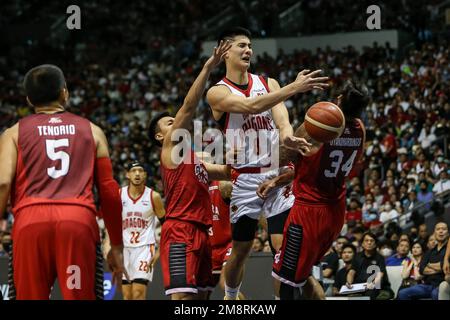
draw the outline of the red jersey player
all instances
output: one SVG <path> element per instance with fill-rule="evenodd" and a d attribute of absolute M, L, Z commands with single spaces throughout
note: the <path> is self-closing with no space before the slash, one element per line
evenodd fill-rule
<path fill-rule="evenodd" d="M 14 217 L 10 277 L 10 299 L 48 299 L 56 277 L 58 278 L 62 294 L 65 299 L 103 299 L 103 269 L 98 226 L 96 220 L 96 209 L 92 189 L 94 181 L 98 189 L 106 226 L 109 232 L 112 246 L 107 258 L 114 273 L 114 279 L 120 282 L 124 270 L 122 250 L 121 213 L 122 206 L 118 192 L 118 185 L 113 178 L 106 137 L 101 129 L 88 121 L 64 110 L 69 97 L 63 73 L 58 67 L 51 65 L 41 65 L 30 70 L 23 80 L 28 103 L 34 107 L 35 114 L 25 117 L 2 134 L 0 148 L 0 172 L 0 213 L 4 212 L 10 192 Z"/>
<path fill-rule="evenodd" d="M 206 299 L 211 288 L 211 249 L 209 241 L 208 230 L 212 223 L 211 204 L 208 189 L 208 178 L 215 179 L 223 179 L 229 177 L 225 166 L 200 163 L 193 151 L 183 155 L 182 161 L 174 159 L 173 155 L 178 153 L 175 148 L 178 142 L 173 139 L 177 132 L 190 127 L 198 104 L 203 94 L 210 73 L 214 67 L 220 63 L 230 46 L 228 42 L 222 42 L 205 64 L 201 72 L 192 85 L 181 107 L 174 118 L 169 116 L 166 112 L 160 113 L 152 119 L 149 126 L 150 136 L 154 141 L 162 146 L 161 155 L 161 172 L 166 200 L 166 219 L 162 227 L 160 245 L 160 258 L 166 295 L 171 295 L 172 300 L 185 299 Z"/>
<path fill-rule="evenodd" d="M 213 214 L 212 227 L 210 230 L 210 240 L 212 251 L 212 262 L 213 284 L 214 288 L 218 283 L 223 291 L 224 289 L 224 271 L 223 267 L 226 263 L 231 254 L 232 248 L 232 242 L 230 216 L 230 202 L 233 185 L 230 181 L 214 181 L 210 183 L 209 190 L 211 201 Z M 244 296 L 240 291 L 238 300 L 243 300 Z"/>
<path fill-rule="evenodd" d="M 367 107 L 368 99 L 366 89 L 357 88 L 352 82 L 346 82 L 342 93 L 338 98 L 338 104 L 346 117 L 346 125 L 343 133 L 339 138 L 324 144 L 317 143 L 308 136 L 302 124 L 296 132 L 296 136 L 305 138 L 314 144 L 310 153 L 304 156 L 298 155 L 295 171 L 294 189 L 295 201 L 284 227 L 284 235 L 282 247 L 274 261 L 272 275 L 283 283 L 280 293 L 282 299 L 291 299 L 292 290 L 288 286 L 301 288 L 308 280 L 313 265 L 321 259 L 336 238 L 343 227 L 346 204 L 346 194 L 345 179 L 356 165 L 363 153 L 365 134 L 365 130 L 359 116 L 363 108 Z M 266 182 L 259 187 L 258 194 L 264 198 L 275 187 L 291 181 L 294 175 L 292 171 L 270 181 Z"/>

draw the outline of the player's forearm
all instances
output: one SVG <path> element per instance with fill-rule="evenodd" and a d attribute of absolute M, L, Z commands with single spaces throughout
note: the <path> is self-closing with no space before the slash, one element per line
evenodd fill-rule
<path fill-rule="evenodd" d="M 4 217 L 7 205 L 11 187 L 11 184 L 7 182 L 0 182 L 0 219 L 2 219 Z"/>
<path fill-rule="evenodd" d="M 423 275 L 432 275 L 437 273 L 437 271 L 432 268 L 431 268 L 428 266 L 426 266 L 423 271 L 423 273 L 422 271 Z"/>
<path fill-rule="evenodd" d="M 195 114 L 196 109 L 203 95 L 206 85 L 206 83 L 209 77 L 211 70 L 208 66 L 204 66 L 192 85 L 189 90 L 185 98 L 182 106 L 177 114 L 177 119 L 179 115 L 182 119 L 185 124 L 186 123 L 191 121 Z"/>
<path fill-rule="evenodd" d="M 297 93 L 296 86 L 295 82 L 287 85 L 279 90 L 263 95 L 248 99 L 245 99 L 246 104 L 245 107 L 246 110 L 242 113 L 247 113 L 257 114 L 268 110 L 272 108 L 278 104 L 286 100 L 290 97 Z"/>
<path fill-rule="evenodd" d="M 295 135 L 292 127 L 290 123 L 288 122 L 281 125 L 279 130 L 280 136 L 280 143 L 283 144 L 287 137 Z"/>
<path fill-rule="evenodd" d="M 351 269 L 350 271 L 349 269 L 349 271 L 346 278 L 347 283 L 352 284 L 353 284 L 354 281 L 355 271 Z"/>
<path fill-rule="evenodd" d="M 231 167 L 227 165 L 212 164 L 208 163 L 204 163 L 206 169 L 208 173 L 208 177 L 210 181 L 227 181 L 231 180 Z"/>
<path fill-rule="evenodd" d="M 106 228 L 109 234 L 111 245 L 113 247 L 117 247 L 123 244 L 122 237 L 122 202 L 118 192 L 119 186 L 112 176 L 112 165 L 110 159 L 106 157 L 101 158 L 97 158 L 95 164 L 95 180 L 97 188 L 99 192 L 100 203 Z"/>
<path fill-rule="evenodd" d="M 428 267 L 438 272 L 442 271 L 441 270 L 441 266 L 440 262 L 436 262 L 438 263 L 430 263 L 429 262 Z"/>
<path fill-rule="evenodd" d="M 278 188 L 278 187 L 282 187 L 287 185 L 293 181 L 295 177 L 295 173 L 294 170 L 288 170 L 288 171 L 282 174 L 275 178 L 274 179 L 275 186 Z"/>
<path fill-rule="evenodd" d="M 444 258 L 444 261 L 449 261 L 450 259 L 450 241 L 448 241 L 446 251 Z"/>

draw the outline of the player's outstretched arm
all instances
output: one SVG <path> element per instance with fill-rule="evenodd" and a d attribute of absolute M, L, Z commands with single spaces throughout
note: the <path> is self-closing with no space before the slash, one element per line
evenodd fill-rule
<path fill-rule="evenodd" d="M 228 165 L 213 164 L 206 162 L 202 161 L 208 173 L 209 182 L 210 181 L 220 181 L 224 180 L 227 181 L 231 180 L 231 167 Z"/>
<path fill-rule="evenodd" d="M 327 77 L 315 77 L 323 71 L 319 70 L 311 72 L 308 70 L 303 70 L 298 73 L 296 80 L 289 84 L 279 90 L 263 95 L 251 98 L 247 98 L 235 95 L 224 85 L 215 86 L 208 90 L 207 95 L 207 100 L 212 109 L 217 112 L 227 112 L 253 114 L 261 113 L 272 108 L 295 94 L 308 91 L 314 89 L 323 90 L 329 86 L 326 82 L 330 79 Z"/>
<path fill-rule="evenodd" d="M 103 132 L 98 126 L 91 124 L 92 131 L 96 145 L 96 151 L 95 174 L 94 180 L 100 196 L 100 205 L 103 215 L 104 222 L 109 235 L 111 245 L 111 249 L 107 255 L 107 261 L 113 274 L 113 283 L 121 284 L 122 275 L 129 279 L 128 275 L 124 267 L 123 256 L 122 221 L 122 204 L 119 193 L 119 184 L 114 180 L 111 161 L 109 157 L 108 145 L 106 137 Z"/>
<path fill-rule="evenodd" d="M 231 182 L 232 181 L 220 181 L 219 184 L 219 190 L 223 199 L 226 200 L 230 200 L 231 198 L 231 197 L 233 186 Z"/>
<path fill-rule="evenodd" d="M 266 199 L 270 193 L 272 191 L 279 188 L 287 185 L 293 181 L 295 177 L 295 172 L 291 169 L 272 179 L 266 181 L 259 185 L 259 186 L 256 192 L 258 196 L 262 199 Z"/>
<path fill-rule="evenodd" d="M 4 215 L 8 201 L 12 184 L 15 176 L 17 161 L 17 155 L 18 151 L 16 142 L 18 139 L 18 123 L 12 127 L 6 130 L 0 137 L 0 173 L 0 219 Z"/>
<path fill-rule="evenodd" d="M 152 194 L 152 198 L 154 206 L 154 210 L 155 214 L 158 218 L 160 220 L 165 217 L 166 212 L 164 206 L 161 196 L 158 192 L 153 191 Z"/>
<path fill-rule="evenodd" d="M 218 47 L 215 47 L 212 55 L 206 62 L 201 71 L 190 88 L 186 97 L 185 98 L 182 106 L 177 113 L 172 128 L 172 130 L 184 128 L 185 130 L 189 127 L 194 116 L 198 105 L 203 95 L 206 85 L 206 83 L 212 70 L 221 63 L 225 55 L 232 45 L 229 41 L 221 41 Z"/>

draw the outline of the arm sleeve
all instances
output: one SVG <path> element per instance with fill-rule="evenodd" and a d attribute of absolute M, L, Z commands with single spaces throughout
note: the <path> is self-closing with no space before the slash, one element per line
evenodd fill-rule
<path fill-rule="evenodd" d="M 100 201 L 100 206 L 103 217 L 110 239 L 111 245 L 119 245 L 123 244 L 122 237 L 122 204 L 119 192 L 119 185 L 114 179 L 112 173 L 112 165 L 110 159 L 106 157 L 101 158 L 97 158 L 95 165 L 95 182 L 99 193 Z"/>

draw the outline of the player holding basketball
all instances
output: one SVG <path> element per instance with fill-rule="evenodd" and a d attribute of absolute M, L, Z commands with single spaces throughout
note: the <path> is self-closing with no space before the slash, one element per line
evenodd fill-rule
<path fill-rule="evenodd" d="M 58 67 L 51 65 L 42 65 L 29 70 L 23 81 L 28 103 L 34 108 L 35 114 L 25 117 L 2 134 L 0 146 L 0 213 L 4 212 L 10 192 L 14 215 L 13 238 L 9 280 L 10 288 L 10 299 L 48 299 L 56 277 L 64 299 L 103 299 L 103 267 L 98 226 L 96 220 L 96 209 L 92 189 L 94 181 L 98 189 L 106 227 L 109 232 L 112 246 L 107 258 L 113 271 L 114 281 L 120 281 L 124 272 L 122 250 L 121 212 L 122 206 L 118 192 L 119 186 L 113 178 L 106 137 L 101 129 L 87 120 L 66 111 L 69 95 L 63 73 Z"/>
<path fill-rule="evenodd" d="M 200 73 L 192 85 L 181 107 L 174 118 L 163 112 L 154 117 L 149 124 L 149 134 L 153 141 L 162 146 L 161 155 L 161 172 L 166 200 L 166 220 L 162 226 L 160 255 L 165 291 L 166 295 L 171 295 L 172 300 L 206 299 L 211 288 L 212 272 L 211 250 L 208 231 L 212 224 L 212 218 L 211 205 L 208 188 L 208 179 L 219 180 L 229 178 L 229 170 L 227 166 L 201 163 L 193 151 L 183 155 L 182 159 L 175 159 L 174 154 L 180 154 L 176 147 L 179 140 L 173 137 L 179 132 L 190 128 L 196 109 L 205 89 L 206 83 L 213 68 L 219 64 L 230 47 L 228 41 L 222 41 L 215 50 L 212 56 L 208 59 Z"/>
<path fill-rule="evenodd" d="M 145 185 L 147 178 L 147 174 L 143 166 L 140 162 L 136 161 L 129 164 L 126 176 L 129 181 L 128 185 L 120 189 L 123 208 L 122 213 L 122 219 L 124 250 L 124 260 L 125 268 L 129 277 L 128 281 L 124 276 L 122 283 L 122 291 L 124 300 L 146 300 L 147 284 L 152 281 L 153 275 L 153 266 L 156 261 L 158 255 L 155 249 L 156 242 L 155 237 L 156 217 L 161 220 L 164 218 L 165 210 L 160 194 Z"/>
<path fill-rule="evenodd" d="M 281 299 L 293 299 L 293 288 L 301 288 L 306 282 L 309 276 L 313 265 L 320 260 L 342 229 L 346 205 L 346 191 L 345 180 L 361 157 L 363 153 L 365 138 L 365 130 L 362 122 L 359 118 L 361 111 L 368 105 L 368 93 L 365 87 L 359 88 L 347 81 L 338 100 L 338 105 L 345 116 L 345 127 L 341 136 L 327 143 L 322 144 L 312 140 L 308 135 L 303 124 L 296 130 L 296 136 L 305 138 L 313 144 L 310 153 L 297 156 L 294 185 L 295 202 L 284 228 L 284 237 L 282 247 L 275 258 L 272 275 L 283 283 L 280 292 Z M 293 172 L 288 172 L 283 175 L 262 184 L 258 190 L 258 195 L 265 199 L 273 189 L 290 182 L 294 177 Z"/>
<path fill-rule="evenodd" d="M 240 163 L 234 166 L 233 185 L 230 216 L 232 225 L 233 251 L 225 267 L 225 299 L 236 299 L 242 282 L 245 263 L 251 249 L 259 217 L 262 213 L 267 217 L 269 234 L 274 251 L 281 247 L 284 222 L 294 200 L 292 194 L 285 194 L 284 190 L 280 189 L 272 194 L 265 200 L 259 199 L 255 192 L 261 182 L 278 175 L 278 168 L 264 173 L 264 168 L 270 167 L 272 163 L 271 145 L 278 146 L 280 140 L 284 146 L 307 152 L 310 145 L 303 139 L 294 137 L 292 127 L 289 122 L 288 113 L 283 101 L 295 94 L 315 89 L 327 88 L 327 77 L 315 77 L 322 71 L 318 70 L 310 73 L 307 69 L 299 73 L 295 81 L 281 88 L 276 80 L 248 73 L 252 51 L 249 31 L 242 28 L 235 28 L 225 32 L 219 37 L 219 41 L 230 40 L 233 45 L 225 57 L 226 67 L 226 76 L 214 86 L 208 90 L 207 99 L 211 107 L 214 119 L 219 122 L 224 132 L 233 132 L 240 137 L 244 149 L 245 163 Z M 256 132 L 263 139 L 248 141 L 246 136 Z M 260 153 L 261 149 L 270 151 L 265 153 Z M 265 148 L 260 149 L 260 142 Z M 279 136 L 276 127 L 280 130 Z"/>

